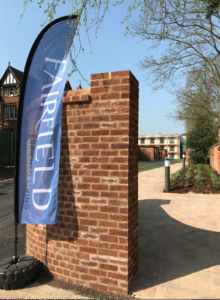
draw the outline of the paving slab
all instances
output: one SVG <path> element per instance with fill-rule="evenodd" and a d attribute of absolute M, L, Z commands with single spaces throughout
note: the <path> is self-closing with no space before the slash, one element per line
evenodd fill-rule
<path fill-rule="evenodd" d="M 165 167 L 142 172 L 139 173 L 139 267 L 137 275 L 131 290 L 137 298 L 146 299 L 195 299 L 220 298 L 220 195 L 186 194 L 163 193 L 165 182 Z M 171 175 L 182 167 L 182 163 L 169 166 Z"/>

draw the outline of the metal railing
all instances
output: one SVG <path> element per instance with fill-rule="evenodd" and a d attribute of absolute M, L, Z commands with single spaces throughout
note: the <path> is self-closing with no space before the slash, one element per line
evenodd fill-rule
<path fill-rule="evenodd" d="M 14 166 L 15 162 L 15 134 L 11 133 L 8 133 L 0 132 L 0 166 Z"/>

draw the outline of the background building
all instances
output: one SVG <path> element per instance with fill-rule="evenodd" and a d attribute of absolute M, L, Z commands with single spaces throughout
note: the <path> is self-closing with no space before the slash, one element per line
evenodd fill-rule
<path fill-rule="evenodd" d="M 155 146 L 162 150 L 167 150 L 167 152 L 169 159 L 178 159 L 182 158 L 182 154 L 186 151 L 185 135 L 180 135 L 176 134 L 172 135 L 163 135 L 159 134 L 157 135 L 153 135 L 139 136 L 138 139 L 138 144 L 142 149 L 146 149 L 150 146 Z"/>
<path fill-rule="evenodd" d="M 0 132 L 13 133 L 15 134 L 16 132 L 17 117 L 19 97 L 20 95 L 20 90 L 23 76 L 23 72 L 20 71 L 10 66 L 10 61 L 8 66 L 0 80 Z M 72 90 L 72 87 L 67 79 L 65 87 L 65 91 Z"/>

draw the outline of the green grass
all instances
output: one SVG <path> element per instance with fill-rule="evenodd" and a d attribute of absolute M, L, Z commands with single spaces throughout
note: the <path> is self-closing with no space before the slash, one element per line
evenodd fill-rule
<path fill-rule="evenodd" d="M 150 170 L 152 169 L 164 167 L 164 165 L 160 165 L 162 166 L 148 166 L 138 167 L 138 172 L 140 172 Z"/>
<path fill-rule="evenodd" d="M 138 172 L 140 172 L 150 170 L 152 169 L 164 167 L 166 165 L 162 164 L 164 165 L 156 166 L 148 166 L 138 167 Z M 182 162 L 182 160 L 178 160 L 174 162 L 171 162 L 171 164 L 180 163 Z"/>

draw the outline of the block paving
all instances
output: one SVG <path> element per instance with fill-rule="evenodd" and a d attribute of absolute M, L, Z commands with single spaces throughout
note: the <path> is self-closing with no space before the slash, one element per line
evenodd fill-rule
<path fill-rule="evenodd" d="M 220 199 L 220 195 L 184 194 L 162 193 L 164 187 L 165 173 L 165 167 L 139 173 L 139 261 L 138 272 L 132 286 L 131 291 L 137 298 L 148 299 L 205 299 L 220 298 Z M 171 174 L 181 168 L 182 163 L 171 165 Z"/>

